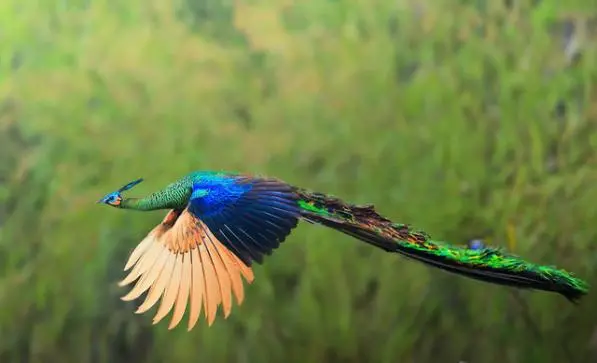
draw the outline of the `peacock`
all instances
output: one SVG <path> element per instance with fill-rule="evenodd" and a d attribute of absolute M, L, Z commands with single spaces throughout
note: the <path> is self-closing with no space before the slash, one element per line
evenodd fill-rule
<path fill-rule="evenodd" d="M 197 324 L 203 310 L 208 327 L 214 323 L 220 305 L 225 319 L 230 315 L 234 299 L 239 307 L 245 298 L 243 280 L 250 284 L 254 281 L 253 263 L 262 264 L 265 256 L 273 253 L 288 236 L 301 220 L 334 229 L 385 251 L 399 254 L 437 268 L 486 282 L 519 288 L 541 290 L 559 293 L 574 304 L 588 292 L 588 285 L 582 280 L 563 270 L 554 267 L 534 264 L 499 249 L 481 245 L 458 246 L 431 239 L 429 235 L 406 224 L 395 223 L 377 213 L 373 205 L 357 205 L 346 202 L 334 196 L 297 187 L 275 178 L 220 171 L 195 171 L 143 198 L 127 198 L 121 195 L 143 181 L 138 179 L 103 197 L 97 202 L 121 209 L 142 211 L 169 210 L 163 220 L 148 233 L 132 251 L 123 269 L 129 273 L 118 284 L 122 287 L 134 284 L 122 300 L 131 301 L 148 292 L 135 313 L 143 314 L 162 300 L 152 321 L 155 325 L 172 311 L 169 330 L 179 325 L 186 311 L 189 311 L 188 328 L 189 332 Z"/>

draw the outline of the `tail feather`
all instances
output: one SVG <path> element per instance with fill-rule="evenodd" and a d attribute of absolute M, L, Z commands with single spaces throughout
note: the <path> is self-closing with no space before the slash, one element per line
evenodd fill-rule
<path fill-rule="evenodd" d="M 588 284 L 568 272 L 554 267 L 534 264 L 498 249 L 488 247 L 474 249 L 463 246 L 456 246 L 433 240 L 424 232 L 414 230 L 408 225 L 394 223 L 390 220 L 378 214 L 372 205 L 360 206 L 349 204 L 337 198 L 323 194 L 297 189 L 303 219 L 310 222 L 323 225 L 339 231 L 389 252 L 394 252 L 444 270 L 486 282 L 513 287 L 549 291 L 561 294 L 571 302 L 575 302 L 588 292 Z"/>

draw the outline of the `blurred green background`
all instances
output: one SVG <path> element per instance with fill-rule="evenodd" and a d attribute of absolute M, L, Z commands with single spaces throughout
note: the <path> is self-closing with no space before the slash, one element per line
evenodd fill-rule
<path fill-rule="evenodd" d="M 597 296 L 592 292 L 576 307 L 558 295 L 540 292 L 521 292 L 465 279 L 380 251 L 322 227 L 302 225 L 263 266 L 255 266 L 256 282 L 248 287 L 245 303 L 207 329 L 205 322 L 188 334 L 184 324 L 169 332 L 166 321 L 151 327 L 152 312 L 141 316 L 133 314 L 138 302 L 127 303 L 118 299 L 128 290 L 116 287 L 129 252 L 165 214 L 125 212 L 95 205 L 97 198 L 140 176 L 146 179 L 131 195 L 153 192 L 193 169 L 233 170 L 279 177 L 295 185 L 331 193 L 356 203 L 373 203 L 384 216 L 425 229 L 435 238 L 461 243 L 479 236 L 536 262 L 561 266 L 594 284 L 597 255 L 597 7 L 593 1 L 337 0 L 183 0 L 175 2 L 160 0 L 2 0 L 0 10 L 0 362 L 122 363 L 127 362 L 334 362 L 471 362 L 592 362 L 597 360 Z"/>

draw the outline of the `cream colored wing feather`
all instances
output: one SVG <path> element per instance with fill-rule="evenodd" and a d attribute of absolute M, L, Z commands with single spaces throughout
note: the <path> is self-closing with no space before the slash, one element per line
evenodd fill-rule
<path fill-rule="evenodd" d="M 136 282 L 130 291 L 122 299 L 126 301 L 134 300 L 148 290 L 147 296 L 135 313 L 145 313 L 161 299 L 161 303 L 153 320 L 154 325 L 162 320 L 169 312 L 173 311 L 169 329 L 176 327 L 182 319 L 188 306 L 189 312 L 188 331 L 195 326 L 203 309 L 208 325 L 212 325 L 216 317 L 218 307 L 222 305 L 224 317 L 228 317 L 232 308 L 232 294 L 236 298 L 237 304 L 241 305 L 244 299 L 244 288 L 241 276 L 250 284 L 254 278 L 253 271 L 231 252 L 212 234 L 207 226 L 185 209 L 182 213 L 171 210 L 160 224 L 153 229 L 137 246 L 130 255 L 124 270 L 130 272 L 118 285 L 125 286 Z"/>

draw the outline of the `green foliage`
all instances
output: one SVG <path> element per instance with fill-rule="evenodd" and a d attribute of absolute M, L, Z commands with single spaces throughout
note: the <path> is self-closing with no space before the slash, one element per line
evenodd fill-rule
<path fill-rule="evenodd" d="M 94 204 L 100 196 L 139 176 L 147 180 L 133 192 L 148 193 L 195 169 L 237 170 L 276 176 L 294 184 L 335 194 L 356 203 L 374 203 L 383 215 L 424 229 L 436 238 L 461 242 L 488 232 L 494 244 L 505 246 L 506 226 L 513 222 L 518 243 L 515 252 L 538 263 L 558 264 L 595 284 L 596 199 L 597 44 L 589 17 L 596 14 L 591 1 L 516 1 L 508 8 L 498 2 L 389 0 L 315 1 L 239 1 L 218 26 L 231 28 L 217 34 L 243 34 L 245 41 L 228 41 L 189 24 L 181 15 L 182 4 L 156 0 L 39 2 L 7 0 L 1 2 L 0 93 L 0 362 L 7 362 L 437 362 L 585 362 L 595 358 L 590 343 L 597 318 L 595 294 L 590 294 L 577 308 L 553 293 L 521 293 L 457 277 L 365 246 L 337 233 L 305 224 L 262 266 L 255 267 L 256 282 L 248 288 L 246 302 L 209 328 L 166 330 L 166 322 L 152 328 L 150 315 L 134 315 L 135 304 L 119 300 L 124 291 L 116 286 L 129 251 L 164 215 L 121 212 Z M 579 37 L 584 56 L 571 67 L 553 29 L 565 16 L 582 25 Z M 566 115 L 553 111 L 564 104 Z"/>

